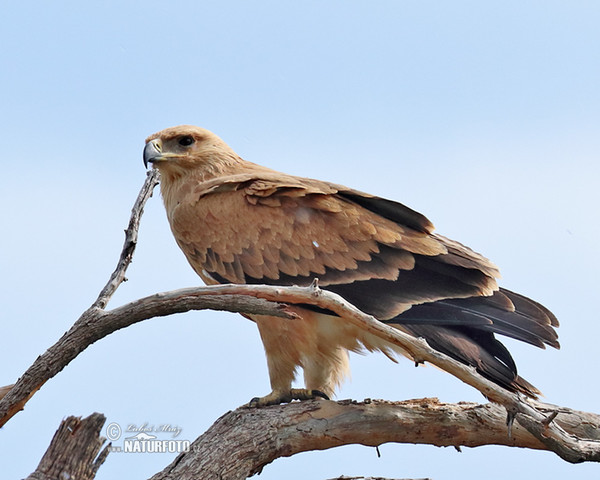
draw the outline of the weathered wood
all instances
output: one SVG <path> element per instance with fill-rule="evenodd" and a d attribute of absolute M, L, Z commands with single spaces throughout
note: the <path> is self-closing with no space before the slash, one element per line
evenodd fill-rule
<path fill-rule="evenodd" d="M 101 451 L 106 439 L 100 436 L 100 431 L 106 420 L 102 414 L 95 413 L 84 419 L 71 416 L 62 421 L 49 446 L 35 472 L 28 476 L 26 480 L 50 480 L 65 479 L 92 480 L 95 476 L 98 469 L 107 457 L 109 444 Z"/>
<path fill-rule="evenodd" d="M 6 388 L 6 393 L 0 401 L 0 427 L 4 424 L 24 407 L 25 403 L 42 387 L 44 383 L 56 375 L 83 351 L 93 343 L 120 329 L 157 316 L 164 316 L 180 312 L 205 309 L 226 310 L 235 312 L 277 315 L 285 317 L 290 316 L 285 311 L 285 305 L 275 303 L 247 296 L 219 295 L 187 296 L 178 291 L 174 291 L 145 298 L 111 311 L 106 311 L 93 307 L 85 311 L 70 329 L 53 345 L 40 355 L 11 388 Z"/>
<path fill-rule="evenodd" d="M 188 311 L 194 309 L 206 309 L 227 310 L 237 312 L 276 315 L 288 317 L 292 314 L 285 312 L 285 305 L 247 296 L 213 295 L 209 292 L 201 292 L 209 295 L 197 296 L 188 296 L 179 291 L 153 295 L 128 304 L 112 311 L 103 310 L 120 284 L 124 281 L 127 268 L 131 262 L 137 243 L 139 225 L 144 206 L 158 182 L 158 171 L 152 170 L 148 175 L 133 206 L 128 227 L 125 231 L 125 240 L 117 266 L 96 300 L 58 341 L 35 360 L 15 384 L 0 388 L 0 427 L 22 409 L 27 402 L 47 381 L 58 373 L 91 344 L 120 329 L 150 318 Z"/>
<path fill-rule="evenodd" d="M 435 397 L 401 402 L 391 402 L 376 400 L 362 402 L 344 401 L 337 402 L 318 400 L 257 409 L 242 407 L 224 415 L 193 443 L 189 452 L 179 455 L 169 466 L 150 480 L 200 479 L 240 480 L 260 472 L 264 466 L 278 458 L 312 450 L 321 450 L 351 444 L 359 444 L 375 447 L 388 442 L 424 444 L 459 447 L 474 447 L 492 444 L 535 449 L 548 449 L 547 445 L 519 424 L 515 424 L 509 437 L 504 409 L 500 405 L 467 403 L 451 404 L 441 403 Z M 571 411 L 559 413 L 556 420 L 570 430 L 570 434 L 583 438 L 593 431 L 595 440 L 600 440 L 600 416 Z"/>
<path fill-rule="evenodd" d="M 327 480 L 433 480 L 429 478 L 410 479 L 406 478 L 402 479 L 399 478 L 395 479 L 379 477 L 363 477 L 365 476 L 357 477 L 342 476 L 340 477 L 333 478 Z"/>

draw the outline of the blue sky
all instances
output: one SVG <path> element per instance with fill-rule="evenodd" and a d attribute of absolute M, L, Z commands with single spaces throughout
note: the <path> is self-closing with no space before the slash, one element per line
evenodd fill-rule
<path fill-rule="evenodd" d="M 553 310 L 561 321 L 561 351 L 543 351 L 508 341 L 523 375 L 543 390 L 548 402 L 598 413 L 597 345 L 600 329 L 597 315 L 600 176 L 598 165 L 600 112 L 600 6 L 595 2 L 354 1 L 310 2 L 56 2 L 49 4 L 15 3 L 4 9 L 0 45 L 0 125 L 4 140 L 0 251 L 0 319 L 3 330 L 1 384 L 11 383 L 76 320 L 95 298 L 116 263 L 130 209 L 145 176 L 141 160 L 144 137 L 165 127 L 185 123 L 200 125 L 221 135 L 243 158 L 291 173 L 329 180 L 397 200 L 429 216 L 439 232 L 473 247 L 500 265 L 504 286 L 535 298 Z M 196 312 L 142 323 L 96 343 L 47 384 L 0 433 L 0 469 L 7 478 L 22 478 L 34 470 L 60 421 L 67 415 L 87 415 L 97 410 L 118 424 L 170 424 L 182 427 L 180 438 L 195 439 L 221 414 L 269 391 L 266 365 L 256 327 L 238 315 Z M 483 467 L 487 478 L 598 478 L 597 465 L 569 465 L 548 453 L 493 447 L 457 451 L 426 446 L 383 445 L 379 459 L 373 449 L 356 446 L 280 460 L 264 469 L 261 479 L 329 478 L 340 474 L 447 479 L 479 479 Z M 432 367 L 414 369 L 408 360 L 395 365 L 382 356 L 352 356 L 353 376 L 338 398 L 382 398 L 393 400 L 435 395 L 444 401 L 482 401 L 480 394 Z M 109 306 L 115 306 L 150 293 L 200 284 L 171 237 L 158 193 L 151 199 L 142 222 L 139 247 L 128 277 Z M 146 478 L 169 463 L 172 455 L 111 454 L 97 478 Z"/>

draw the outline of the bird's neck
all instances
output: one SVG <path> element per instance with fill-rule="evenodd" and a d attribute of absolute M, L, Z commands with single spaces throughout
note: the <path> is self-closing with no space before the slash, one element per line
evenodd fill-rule
<path fill-rule="evenodd" d="M 187 165 L 171 164 L 167 163 L 158 165 L 160 172 L 160 183 L 161 193 L 167 209 L 178 204 L 189 195 L 193 195 L 199 185 L 220 177 L 225 177 L 240 170 L 246 162 L 239 157 L 234 153 L 229 154 L 229 152 L 216 158 L 212 157 L 205 162 L 197 162 L 193 165 Z"/>

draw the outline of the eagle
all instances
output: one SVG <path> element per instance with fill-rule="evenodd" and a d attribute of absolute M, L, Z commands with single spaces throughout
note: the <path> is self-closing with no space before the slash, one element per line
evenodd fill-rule
<path fill-rule="evenodd" d="M 535 398 L 540 391 L 517 373 L 516 365 L 507 348 L 496 337 L 496 333 L 540 347 L 559 347 L 556 331 L 558 320 L 546 307 L 526 297 L 498 286 L 499 269 L 488 259 L 460 243 L 435 233 L 433 224 L 421 214 L 400 203 L 329 182 L 289 175 L 242 159 L 220 137 L 203 128 L 181 124 L 148 136 L 143 153 L 144 165 L 159 169 L 161 193 L 172 233 L 192 268 L 206 284 L 261 284 L 283 286 L 308 286 L 317 278 L 321 288 L 337 294 L 375 319 L 416 337 L 422 338 L 434 349 L 476 369 L 483 376 L 507 390 Z M 403 353 L 394 345 L 326 309 L 304 304 L 294 306 L 297 319 L 252 314 L 246 316 L 256 323 L 264 347 L 272 391 L 266 396 L 254 398 L 250 404 L 262 406 L 333 395 L 349 372 L 348 352 L 379 351 L 392 358 Z M 303 371 L 305 388 L 291 388 L 299 369 Z"/>

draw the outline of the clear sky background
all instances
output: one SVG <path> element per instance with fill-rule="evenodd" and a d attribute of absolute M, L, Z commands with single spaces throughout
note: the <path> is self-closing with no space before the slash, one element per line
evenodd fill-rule
<path fill-rule="evenodd" d="M 141 154 L 146 135 L 182 122 L 203 126 L 219 134 L 244 158 L 286 172 L 333 181 L 400 201 L 430 217 L 439 232 L 484 253 L 501 267 L 504 286 L 543 302 L 560 317 L 561 351 L 542 350 L 508 341 L 523 375 L 544 391 L 547 402 L 599 413 L 598 358 L 599 239 L 600 3 L 591 1 L 337 1 L 221 1 L 13 2 L 4 8 L 0 33 L 2 165 L 0 259 L 0 318 L 2 329 L 0 384 L 13 383 L 38 355 L 55 342 L 93 301 L 116 264 L 132 204 L 145 177 Z M 223 413 L 269 391 L 267 368 L 255 325 L 237 315 L 204 311 L 151 320 L 114 334 L 92 346 L 49 383 L 0 432 L 0 469 L 3 478 L 22 478 L 34 470 L 63 417 L 101 412 L 122 426 L 171 424 L 183 428 L 179 439 L 195 439 Z M 340 474 L 447 479 L 598 479 L 600 466 L 566 464 L 553 454 L 500 447 L 462 449 L 389 444 L 382 446 L 380 459 L 373 448 L 355 446 L 283 459 L 265 468 L 260 479 L 326 479 Z M 380 355 L 352 356 L 353 377 L 337 398 L 380 398 L 395 400 L 437 395 L 442 401 L 484 401 L 479 393 L 433 367 L 415 369 L 408 360 L 396 365 Z M 171 237 L 158 193 L 148 203 L 134 262 L 110 307 L 156 292 L 200 284 Z M 144 479 L 169 464 L 175 455 L 112 453 L 96 478 Z"/>

